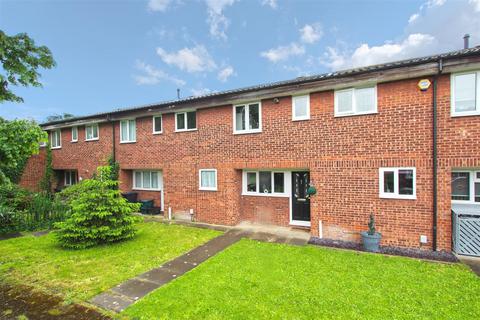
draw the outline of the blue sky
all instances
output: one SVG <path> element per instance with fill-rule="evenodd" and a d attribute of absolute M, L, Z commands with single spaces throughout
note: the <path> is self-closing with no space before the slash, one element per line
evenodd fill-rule
<path fill-rule="evenodd" d="M 57 63 L 57 68 L 41 71 L 44 88 L 14 88 L 15 92 L 24 98 L 24 104 L 6 103 L 0 105 L 0 116 L 6 118 L 31 118 L 42 122 L 46 116 L 65 112 L 82 115 L 176 98 L 176 89 L 180 88 L 182 97 L 281 80 L 368 64 L 372 64 L 458 49 L 463 46 L 462 34 L 471 33 L 471 45 L 480 45 L 480 0 L 368 1 L 204 0 L 100 0 L 96 1 L 0 0 L 0 28 L 8 34 L 26 32 L 39 44 L 49 46 Z"/>

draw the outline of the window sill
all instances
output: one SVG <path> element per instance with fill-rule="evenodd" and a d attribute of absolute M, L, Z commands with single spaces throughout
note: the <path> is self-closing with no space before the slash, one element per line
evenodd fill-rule
<path fill-rule="evenodd" d="M 163 133 L 163 131 L 159 131 L 161 132 L 153 132 L 153 135 L 159 135 Z"/>
<path fill-rule="evenodd" d="M 305 121 L 310 120 L 310 117 L 305 117 L 301 118 L 292 118 L 292 121 Z"/>
<path fill-rule="evenodd" d="M 93 139 L 85 139 L 86 142 L 93 141 L 98 141 L 99 139 L 100 138 L 95 138 Z"/>
<path fill-rule="evenodd" d="M 154 189 L 138 188 L 132 188 L 132 191 L 162 191 L 162 189 Z"/>
<path fill-rule="evenodd" d="M 479 205 L 480 207 L 480 203 L 478 202 L 476 202 L 468 200 L 451 200 L 451 203 L 454 204 L 462 204 L 475 205 Z"/>
<path fill-rule="evenodd" d="M 73 143 L 77 143 L 79 141 L 77 140 L 73 140 L 69 142 Z"/>
<path fill-rule="evenodd" d="M 196 128 L 194 129 L 187 129 L 177 130 L 173 131 L 176 133 L 187 132 L 197 131 L 198 129 Z"/>
<path fill-rule="evenodd" d="M 462 117 L 475 116 L 480 116 L 480 112 L 476 111 L 474 112 L 469 112 L 455 113 L 451 113 L 451 117 L 454 118 Z"/>
<path fill-rule="evenodd" d="M 219 190 L 216 189 L 218 188 L 199 188 L 200 191 L 214 191 L 214 192 Z"/>
<path fill-rule="evenodd" d="M 276 193 L 278 194 L 272 193 L 248 193 L 242 192 L 241 196 L 247 196 L 264 197 L 271 197 L 284 198 L 288 198 L 291 197 L 287 194 L 282 193 L 284 194 Z"/>
<path fill-rule="evenodd" d="M 261 133 L 262 132 L 261 128 L 260 130 L 256 130 L 242 131 L 234 131 L 233 133 L 234 135 L 251 134 Z"/>
<path fill-rule="evenodd" d="M 120 144 L 127 144 L 136 143 L 136 141 L 120 141 Z"/>
<path fill-rule="evenodd" d="M 407 196 L 395 195 L 391 195 L 381 194 L 379 197 L 382 199 L 405 200 L 416 200 L 416 196 Z"/>
<path fill-rule="evenodd" d="M 53 150 L 59 149 L 63 148 L 60 146 L 58 147 L 52 147 L 49 149 Z"/>
<path fill-rule="evenodd" d="M 334 114 L 335 119 L 336 118 L 349 117 L 360 116 L 367 115 L 371 115 L 378 114 L 378 111 L 374 111 L 370 112 L 355 113 L 341 114 Z"/>

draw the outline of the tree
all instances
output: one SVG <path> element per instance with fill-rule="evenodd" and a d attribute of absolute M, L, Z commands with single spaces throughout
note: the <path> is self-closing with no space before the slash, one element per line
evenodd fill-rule
<path fill-rule="evenodd" d="M 23 166 L 31 155 L 39 152 L 39 144 L 42 142 L 47 142 L 48 138 L 47 133 L 42 130 L 34 121 L 26 120 L 18 120 L 8 121 L 0 117 L 0 183 L 5 183 L 14 180 L 20 176 Z"/>
<path fill-rule="evenodd" d="M 64 113 L 62 114 L 58 114 L 47 116 L 46 121 L 49 122 L 61 120 L 73 118 L 76 117 L 72 114 L 68 113 Z"/>
<path fill-rule="evenodd" d="M 18 86 L 18 85 L 40 87 L 43 85 L 39 82 L 40 73 L 36 72 L 39 67 L 50 69 L 56 65 L 51 52 L 46 46 L 36 46 L 33 40 L 25 33 L 21 33 L 10 37 L 0 30 L 0 61 L 2 64 L 3 71 L 0 75 L 0 103 L 7 101 L 18 102 L 23 102 L 22 98 L 16 95 L 9 89 L 9 85 Z"/>

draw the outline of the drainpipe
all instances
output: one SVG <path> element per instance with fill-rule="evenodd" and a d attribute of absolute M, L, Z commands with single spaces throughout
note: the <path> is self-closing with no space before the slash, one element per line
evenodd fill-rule
<path fill-rule="evenodd" d="M 443 60 L 440 58 L 438 61 L 438 69 L 437 73 L 434 77 L 433 82 L 433 88 L 432 92 L 433 96 L 433 218 L 432 241 L 432 247 L 433 251 L 437 251 L 437 209 L 438 211 L 437 204 L 438 197 L 437 188 L 437 177 L 438 173 L 437 164 L 437 105 L 437 88 L 438 76 L 442 73 L 443 69 Z"/>

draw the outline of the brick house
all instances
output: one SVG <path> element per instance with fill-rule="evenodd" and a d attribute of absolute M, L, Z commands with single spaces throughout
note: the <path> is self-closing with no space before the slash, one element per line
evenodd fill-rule
<path fill-rule="evenodd" d="M 287 226 L 292 225 L 310 229 L 311 235 L 358 242 L 359 232 L 366 229 L 369 215 L 374 212 L 384 245 L 451 251 L 452 236 L 451 201 L 473 204 L 480 199 L 480 158 L 480 46 L 449 53 L 268 84 L 47 123 L 41 125 L 50 135 L 54 169 L 58 172 L 58 187 L 72 184 L 91 175 L 112 154 L 121 166 L 121 190 L 138 192 L 140 199 L 154 199 L 157 206 L 174 213 L 193 212 L 197 221 L 234 226 L 243 220 Z M 23 186 L 34 188 L 42 173 L 45 159 L 41 154 L 30 159 L 21 182 Z M 308 195 L 308 186 L 315 186 L 316 194 Z"/>

